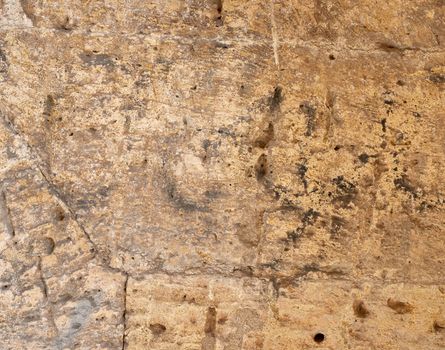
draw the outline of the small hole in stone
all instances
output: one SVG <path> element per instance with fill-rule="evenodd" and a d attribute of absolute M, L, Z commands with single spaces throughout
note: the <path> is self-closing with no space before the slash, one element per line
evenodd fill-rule
<path fill-rule="evenodd" d="M 320 343 L 324 341 L 325 337 L 323 333 L 318 333 L 314 335 L 314 338 L 313 338 L 316 343 Z"/>
<path fill-rule="evenodd" d="M 166 327 L 164 325 L 157 323 L 153 324 L 151 324 L 150 323 L 149 328 L 153 334 L 153 335 L 158 336 L 165 332 L 166 331 Z"/>
<path fill-rule="evenodd" d="M 335 60 L 335 56 L 332 54 L 330 54 L 329 57 L 330 60 Z"/>
<path fill-rule="evenodd" d="M 57 214 L 57 220 L 59 221 L 63 221 L 65 218 L 65 214 L 61 211 L 60 210 Z"/>

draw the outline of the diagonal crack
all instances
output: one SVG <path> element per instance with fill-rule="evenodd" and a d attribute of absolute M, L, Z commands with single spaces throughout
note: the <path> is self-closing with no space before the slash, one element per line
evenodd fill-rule
<path fill-rule="evenodd" d="M 46 169 L 46 164 L 38 153 L 30 144 L 27 140 L 26 136 L 22 134 L 16 126 L 11 122 L 7 116 L 0 112 L 0 120 L 8 131 L 15 136 L 20 139 L 27 149 L 29 158 L 33 163 L 47 185 L 48 189 L 61 206 L 70 216 L 87 240 L 90 245 L 90 251 L 92 254 L 93 258 L 96 258 L 96 263 L 100 266 L 108 269 L 114 272 L 128 274 L 125 270 L 111 266 L 106 260 L 100 256 L 100 251 L 97 244 L 92 239 L 90 235 L 80 221 L 76 213 L 55 184 L 51 181 Z"/>
<path fill-rule="evenodd" d="M 54 196 L 65 211 L 67 211 L 80 229 L 83 233 L 86 238 L 93 248 L 95 254 L 97 251 L 97 247 L 84 227 L 80 222 L 77 215 L 66 200 L 54 183 L 50 180 L 48 175 L 44 167 L 44 162 L 38 153 L 29 143 L 26 138 L 10 120 L 4 114 L 0 114 L 0 118 L 7 130 L 8 130 L 22 141 L 26 147 L 31 161 L 33 161 L 36 168 L 47 184 L 49 190 Z"/>
<path fill-rule="evenodd" d="M 77 215 L 57 188 L 54 184 L 48 177 L 48 176 L 42 168 L 37 164 L 37 169 L 47 184 L 50 191 L 57 199 L 64 209 L 69 213 L 71 217 L 76 223 L 83 233 L 96 252 L 97 252 L 96 245 L 92 240 L 89 234 L 84 227 L 80 222 Z"/>

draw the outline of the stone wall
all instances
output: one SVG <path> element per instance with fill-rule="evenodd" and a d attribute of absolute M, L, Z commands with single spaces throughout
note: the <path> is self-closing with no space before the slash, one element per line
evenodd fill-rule
<path fill-rule="evenodd" d="M 445 2 L 441 0 L 63 0 L 1 0 L 0 17 L 0 349 L 289 350 L 299 349 L 406 350 L 445 349 Z"/>

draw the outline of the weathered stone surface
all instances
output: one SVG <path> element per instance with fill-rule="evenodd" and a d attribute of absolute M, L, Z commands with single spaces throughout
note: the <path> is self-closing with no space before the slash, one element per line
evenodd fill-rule
<path fill-rule="evenodd" d="M 0 349 L 23 349 L 443 349 L 445 345 L 445 189 L 444 180 L 445 166 L 445 4 L 438 0 L 394 1 L 199 0 L 179 1 L 52 1 L 4 0 L 0 2 L 0 288 Z"/>

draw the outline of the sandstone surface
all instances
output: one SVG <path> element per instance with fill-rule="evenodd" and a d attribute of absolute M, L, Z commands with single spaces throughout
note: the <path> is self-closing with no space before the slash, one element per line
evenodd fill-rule
<path fill-rule="evenodd" d="M 341 349 L 364 350 L 444 350 L 445 344 L 445 2 L 441 0 L 125 0 L 0 0 L 0 349 L 256 350 Z"/>

